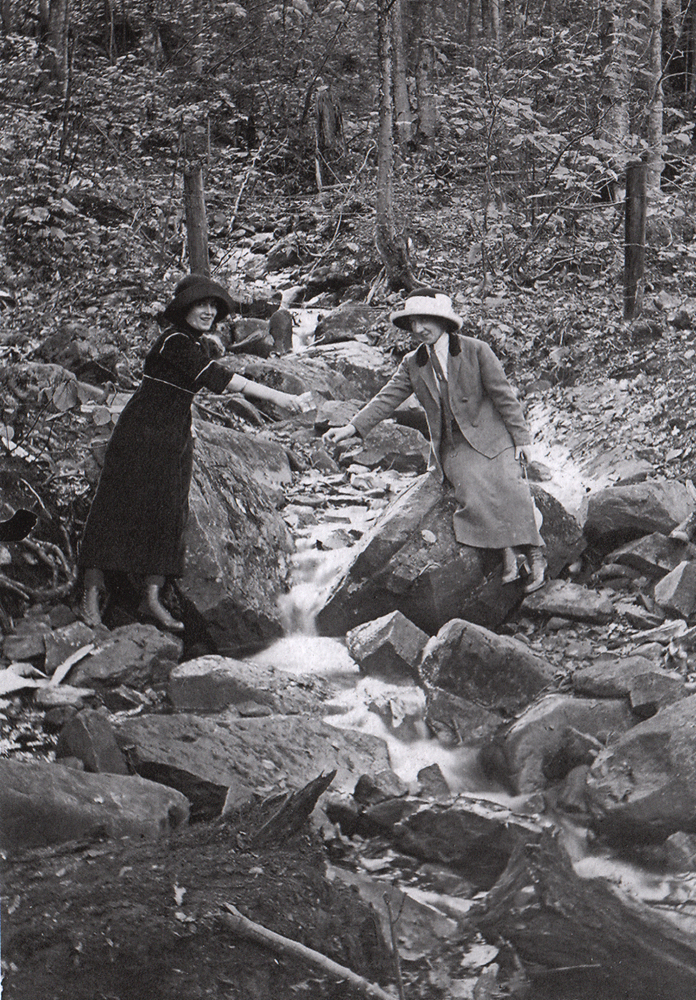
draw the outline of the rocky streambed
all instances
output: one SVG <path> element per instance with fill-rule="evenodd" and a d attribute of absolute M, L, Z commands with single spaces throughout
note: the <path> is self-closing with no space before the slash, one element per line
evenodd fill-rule
<path fill-rule="evenodd" d="M 315 949 L 395 995 L 400 974 L 406 998 L 511 996 L 643 1000 L 691 996 L 696 980 L 692 909 L 696 898 L 695 549 L 668 534 L 696 505 L 692 484 L 658 479 L 640 461 L 613 454 L 587 472 L 548 439 L 530 476 L 548 547 L 550 580 L 543 590 L 525 599 L 519 583 L 502 588 L 497 557 L 456 546 L 451 529 L 451 502 L 426 473 L 417 431 L 393 423 L 360 448 L 330 456 L 318 445 L 317 429 L 345 418 L 343 399 L 301 420 L 255 436 L 200 424 L 187 577 L 174 595 L 188 626 L 184 641 L 129 619 L 127 599 L 113 601 L 107 629 L 88 629 L 67 605 L 35 607 L 3 639 L 4 750 L 0 812 L 5 866 L 3 962 L 9 996 L 270 997 L 280 990 L 315 997 L 351 997 L 358 988 L 295 955 L 276 953 L 229 930 L 228 903 L 257 924 Z M 293 472 L 287 451 L 304 442 L 312 462 Z M 285 566 L 293 568 L 293 591 L 276 601 Z"/>

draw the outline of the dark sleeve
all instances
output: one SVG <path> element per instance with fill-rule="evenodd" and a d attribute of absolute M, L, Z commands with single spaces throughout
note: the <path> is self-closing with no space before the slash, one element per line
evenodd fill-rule
<path fill-rule="evenodd" d="M 173 332 L 163 339 L 158 352 L 162 361 L 173 369 L 181 380 L 193 386 L 194 391 L 203 388 L 219 393 L 223 391 L 233 376 L 233 372 L 229 371 L 221 364 L 210 359 L 200 344 L 181 332 Z"/>

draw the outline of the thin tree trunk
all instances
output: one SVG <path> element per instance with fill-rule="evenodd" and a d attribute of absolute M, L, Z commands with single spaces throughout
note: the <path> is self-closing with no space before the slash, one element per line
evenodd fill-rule
<path fill-rule="evenodd" d="M 416 83 L 418 98 L 418 108 L 419 132 L 431 143 L 434 139 L 437 122 L 437 105 L 432 80 L 434 71 L 435 55 L 433 43 L 427 39 L 421 39 L 419 44 L 416 74 Z"/>
<path fill-rule="evenodd" d="M 648 121 L 648 191 L 659 192 L 661 175 L 664 165 L 662 154 L 663 130 L 662 42 L 662 0 L 651 0 L 650 18 L 649 69 L 651 80 L 651 97 Z"/>
<path fill-rule="evenodd" d="M 0 7 L 0 16 L 2 23 L 2 27 L 4 35 L 9 35 L 13 33 L 15 29 L 14 4 L 14 0 L 2 0 L 2 3 Z"/>
<path fill-rule="evenodd" d="M 208 236 L 202 165 L 193 163 L 187 166 L 184 171 L 184 193 L 189 263 L 191 273 L 201 274 L 208 276 L 210 272 L 208 253 Z"/>
<path fill-rule="evenodd" d="M 51 0 L 48 24 L 47 43 L 52 55 L 50 62 L 51 76 L 62 84 L 64 95 L 67 91 L 67 87 L 69 64 L 69 49 L 68 42 L 69 32 L 70 0 Z"/>
<path fill-rule="evenodd" d="M 693 101 L 696 97 L 696 3 L 691 2 L 691 14 L 688 31 L 689 43 L 689 59 L 688 64 L 689 82 L 688 91 Z"/>
<path fill-rule="evenodd" d="M 406 76 L 406 61 L 404 39 L 402 4 L 401 0 L 393 0 L 391 15 L 393 35 L 392 41 L 393 47 L 394 92 L 395 116 L 398 143 L 402 152 L 412 137 L 413 125 Z"/>
<path fill-rule="evenodd" d="M 600 41 L 604 54 L 604 77 L 601 89 L 600 103 L 601 119 L 599 137 L 610 143 L 613 149 L 610 163 L 617 173 L 622 172 L 627 160 L 630 129 L 629 100 L 629 76 L 627 46 L 627 17 L 623 0 L 607 0 L 600 13 Z"/>
<path fill-rule="evenodd" d="M 395 232 L 393 213 L 393 167 L 394 155 L 393 132 L 393 86 L 392 31 L 390 12 L 390 0 L 378 0 L 378 46 L 380 69 L 380 90 L 377 191 L 376 200 L 376 222 L 375 243 L 384 263 L 390 286 L 395 289 L 404 288 L 411 290 L 416 284 L 409 267 L 407 246 L 404 239 Z"/>
<path fill-rule="evenodd" d="M 646 218 L 647 204 L 646 182 L 648 170 L 646 164 L 636 161 L 629 164 L 626 171 L 625 238 L 624 293 L 624 318 L 628 320 L 633 319 L 641 306 L 645 259 Z"/>

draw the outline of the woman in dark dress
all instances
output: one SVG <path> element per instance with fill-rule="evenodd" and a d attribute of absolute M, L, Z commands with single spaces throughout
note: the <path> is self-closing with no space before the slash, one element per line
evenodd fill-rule
<path fill-rule="evenodd" d="M 169 630 L 180 631 L 184 628 L 161 603 L 161 589 L 166 579 L 183 574 L 184 540 L 192 466 L 191 404 L 198 390 L 206 388 L 218 394 L 228 389 L 295 411 L 301 409 L 297 397 L 268 388 L 232 373 L 210 357 L 206 342 L 200 338 L 232 310 L 232 301 L 223 287 L 203 276 L 191 275 L 179 283 L 161 318 L 167 325 L 146 356 L 142 383 L 122 412 L 106 451 L 104 465 L 80 546 L 79 565 L 84 571 L 83 619 L 89 624 L 101 623 L 99 599 L 104 589 L 104 571 L 119 571 L 144 581 L 143 611 Z"/>
<path fill-rule="evenodd" d="M 346 426 L 330 430 L 323 436 L 334 443 L 358 434 L 365 437 L 378 422 L 393 415 L 394 410 L 414 392 L 424 408 L 431 438 L 433 465 L 441 478 L 450 484 L 460 507 L 454 514 L 454 531 L 458 542 L 468 546 L 501 550 L 503 561 L 503 584 L 518 579 L 520 560 L 528 555 L 529 577 L 524 589 L 529 593 L 543 586 L 546 566 L 531 493 L 519 467 L 532 441 L 521 407 L 498 359 L 489 346 L 480 340 L 459 335 L 462 323 L 447 294 L 431 289 L 417 289 L 406 300 L 403 308 L 390 316 L 392 322 L 403 329 L 410 330 L 421 343 L 418 349 L 406 355 L 392 379 Z"/>

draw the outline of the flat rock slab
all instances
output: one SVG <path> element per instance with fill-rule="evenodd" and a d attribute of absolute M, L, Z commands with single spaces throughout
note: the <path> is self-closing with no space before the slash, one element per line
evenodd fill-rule
<path fill-rule="evenodd" d="M 430 442 L 419 430 L 389 421 L 384 421 L 374 428 L 356 448 L 352 447 L 342 457 L 342 463 L 355 462 L 372 469 L 382 469 L 421 474 L 426 472 L 430 455 Z"/>
<path fill-rule="evenodd" d="M 589 496 L 587 514 L 584 529 L 588 538 L 609 538 L 613 536 L 636 537 L 654 532 L 667 534 L 691 513 L 696 505 L 696 495 L 693 489 L 675 480 L 653 480 L 630 486 L 617 486 L 597 491 Z"/>
<path fill-rule="evenodd" d="M 125 759 L 118 746 L 113 729 L 109 721 L 101 712 L 93 710 L 83 710 L 68 721 L 61 730 L 56 749 L 56 758 L 75 757 L 82 761 L 86 771 L 96 773 L 106 773 L 126 775 L 129 773 Z"/>
<path fill-rule="evenodd" d="M 606 598 L 580 585 L 560 580 L 551 580 L 540 590 L 527 596 L 522 603 L 522 610 L 536 614 L 542 614 L 597 624 L 607 624 L 614 616 L 613 604 Z"/>
<path fill-rule="evenodd" d="M 69 675 L 70 683 L 75 686 L 100 686 L 113 687 L 124 684 L 138 688 L 150 683 L 160 670 L 168 670 L 179 660 L 183 647 L 181 640 L 148 624 L 132 624 L 113 629 L 94 652 L 74 666 Z"/>
<path fill-rule="evenodd" d="M 320 710 L 322 703 L 331 695 L 328 686 L 321 679 L 312 676 L 300 677 L 267 666 L 215 655 L 209 655 L 185 662 L 175 667 L 170 673 L 168 691 L 169 697 L 177 712 L 219 712 L 233 705 L 241 714 L 252 715 L 252 706 L 266 707 L 266 714 L 299 714 Z"/>
<path fill-rule="evenodd" d="M 386 743 L 377 737 L 335 728 L 318 719 L 305 717 L 213 720 L 190 715 L 136 717 L 123 721 L 116 730 L 118 740 L 138 774 L 177 789 L 187 796 L 192 805 L 192 814 L 207 819 L 221 812 L 230 786 L 264 794 L 280 787 L 294 790 L 303 787 L 319 773 L 337 769 L 333 790 L 352 789 L 361 773 L 385 770 L 390 766 Z"/>
<path fill-rule="evenodd" d="M 453 619 L 441 628 L 436 636 L 430 639 L 424 650 L 420 670 L 421 678 L 426 684 L 442 688 L 488 709 L 503 709 L 506 713 L 516 712 L 528 704 L 552 680 L 554 671 L 550 664 L 530 651 L 526 645 L 511 637 L 498 635 L 481 626 L 459 619 Z"/>
<path fill-rule="evenodd" d="M 34 761 L 0 760 L 0 846 L 9 852 L 105 834 L 109 838 L 129 837 L 155 839 L 166 835 L 188 820 L 189 806 L 186 797 L 174 790 L 138 777 L 107 774 L 89 774 L 56 764 Z"/>
<path fill-rule="evenodd" d="M 666 611 L 674 613 L 680 617 L 688 618 L 696 605 L 696 564 L 685 560 L 681 562 L 655 585 L 654 596 L 656 603 Z"/>
<path fill-rule="evenodd" d="M 481 744 L 491 737 L 501 724 L 501 715 L 478 704 L 436 686 L 426 685 L 426 707 L 425 722 L 429 730 L 443 746 L 456 747 L 461 745 L 474 746 Z"/>
<path fill-rule="evenodd" d="M 265 439 L 256 434 L 241 433 L 206 421 L 197 420 L 194 425 L 198 442 L 205 442 L 207 448 L 214 447 L 216 456 L 220 456 L 216 449 L 221 449 L 228 454 L 228 461 L 235 463 L 241 463 L 249 469 L 252 477 L 275 502 L 283 497 L 282 487 L 293 481 L 286 449 L 277 442 Z"/>
<path fill-rule="evenodd" d="M 665 705 L 678 700 L 686 695 L 684 678 L 676 671 L 661 670 L 649 659 L 636 655 L 622 658 L 603 656 L 591 665 L 575 671 L 572 676 L 572 686 L 576 694 L 602 698 L 628 698 L 634 711 L 642 717 L 652 714 Z"/>
<path fill-rule="evenodd" d="M 696 694 L 658 711 L 652 718 L 633 727 L 609 748 L 600 753 L 591 768 L 587 780 L 588 802 L 595 826 L 602 833 L 617 841 L 660 841 L 678 831 L 696 834 Z"/>
<path fill-rule="evenodd" d="M 616 549 L 606 557 L 605 562 L 614 563 L 632 567 L 652 579 L 659 579 L 674 569 L 684 560 L 696 561 L 696 546 L 679 541 L 659 532 L 653 532 Z"/>
<path fill-rule="evenodd" d="M 384 353 L 380 348 L 356 341 L 346 341 L 339 343 L 313 346 L 303 353 L 302 358 L 312 362 L 321 361 L 332 370 L 358 389 L 353 395 L 366 400 L 371 399 L 387 382 L 396 369 L 396 365 L 393 359 Z"/>

